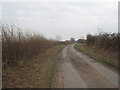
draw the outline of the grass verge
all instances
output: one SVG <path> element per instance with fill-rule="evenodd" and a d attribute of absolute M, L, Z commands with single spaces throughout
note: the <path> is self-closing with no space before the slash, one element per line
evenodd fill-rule
<path fill-rule="evenodd" d="M 51 86 L 53 74 L 55 69 L 55 65 L 58 58 L 58 53 L 65 47 L 63 46 L 57 46 L 49 49 L 45 52 L 35 57 L 30 60 L 23 60 L 20 62 L 19 63 L 17 67 L 13 68 L 8 67 L 7 69 L 3 70 L 3 88 L 50 88 Z"/>
<path fill-rule="evenodd" d="M 78 50 L 79 51 L 80 51 L 85 54 L 97 61 L 104 63 L 106 65 L 107 65 L 111 66 L 117 70 L 118 66 L 118 52 L 113 51 L 104 49 L 101 49 L 94 46 L 86 46 L 88 45 L 77 43 L 79 44 L 77 44 L 73 47 Z"/>

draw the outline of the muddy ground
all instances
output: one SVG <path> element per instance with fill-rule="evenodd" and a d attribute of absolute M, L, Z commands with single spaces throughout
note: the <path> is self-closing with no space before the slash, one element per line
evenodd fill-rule
<path fill-rule="evenodd" d="M 62 51 L 59 56 L 59 59 L 56 65 L 56 71 L 55 73 L 52 87 L 57 88 L 117 88 L 118 86 L 118 75 L 117 73 L 113 71 L 101 64 L 102 63 L 97 62 L 89 57 L 74 49 L 74 46 L 75 44 L 71 45 L 69 45 L 65 47 Z"/>

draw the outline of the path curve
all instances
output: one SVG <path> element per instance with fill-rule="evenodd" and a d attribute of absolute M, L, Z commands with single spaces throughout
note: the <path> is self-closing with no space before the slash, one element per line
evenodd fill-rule
<path fill-rule="evenodd" d="M 101 64 L 97 62 L 94 62 L 94 60 L 83 54 L 74 49 L 74 45 L 76 44 L 71 44 L 73 45 L 69 45 L 63 49 L 59 57 L 59 63 L 58 61 L 59 69 L 57 73 L 57 77 L 56 86 L 54 87 L 65 88 L 117 88 L 118 86 L 118 77 L 117 73 L 114 72 L 105 67 Z M 60 81 L 62 82 L 59 82 Z M 58 82 L 60 83 L 57 83 Z"/>

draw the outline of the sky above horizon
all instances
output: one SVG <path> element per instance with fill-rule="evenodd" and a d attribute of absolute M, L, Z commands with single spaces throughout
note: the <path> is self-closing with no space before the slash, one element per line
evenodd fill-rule
<path fill-rule="evenodd" d="M 38 33 L 40 33 L 49 38 L 54 38 L 58 35 L 62 37 L 62 40 L 71 39 L 69 38 L 74 37 L 76 39 L 78 39 L 84 37 L 89 33 L 91 34 L 95 34 L 99 32 L 99 31 L 108 32 L 118 32 L 118 1 L 116 0 L 90 0 L 92 1 L 86 0 L 79 0 L 72 1 L 74 0 L 66 1 L 58 1 L 60 0 L 53 1 L 55 0 L 48 1 L 44 0 L 46 1 L 41 0 L 41 2 L 2 2 L 0 5 L 0 11 L 2 7 L 2 15 L 0 13 L 0 17 L 1 15 L 2 17 L 2 21 L 7 22 L 11 19 L 12 20 L 16 23 L 23 27 L 30 28 L 31 31 Z"/>

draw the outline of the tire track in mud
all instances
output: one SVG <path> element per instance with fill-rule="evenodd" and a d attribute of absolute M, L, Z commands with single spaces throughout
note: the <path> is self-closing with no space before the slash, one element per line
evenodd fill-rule
<path fill-rule="evenodd" d="M 113 82 L 113 83 L 109 80 L 114 80 L 112 79 L 107 77 L 98 70 L 100 69 L 97 69 L 90 64 L 92 63 L 96 63 L 92 61 L 91 60 L 91 59 L 86 56 L 82 56 L 82 54 L 78 55 L 80 54 L 72 47 L 75 45 L 69 45 L 63 49 L 60 56 L 60 62 L 63 62 L 58 64 L 61 66 L 61 71 L 59 72 L 58 70 L 58 74 L 61 75 L 62 79 L 62 82 L 61 82 L 63 86 L 61 87 L 66 88 L 116 88 L 119 86 L 114 84 L 117 84 Z M 100 68 L 98 64 L 97 68 Z M 108 71 L 110 70 L 106 70 L 106 74 L 107 72 Z M 114 74 L 113 72 L 110 74 Z M 59 79 L 57 79 L 58 81 L 59 83 Z M 110 76 L 115 76 L 113 75 L 112 75 Z M 114 82 L 116 80 L 115 78 Z M 104 72 L 104 67 L 103 70 Z M 109 76 L 109 71 L 108 74 Z"/>

